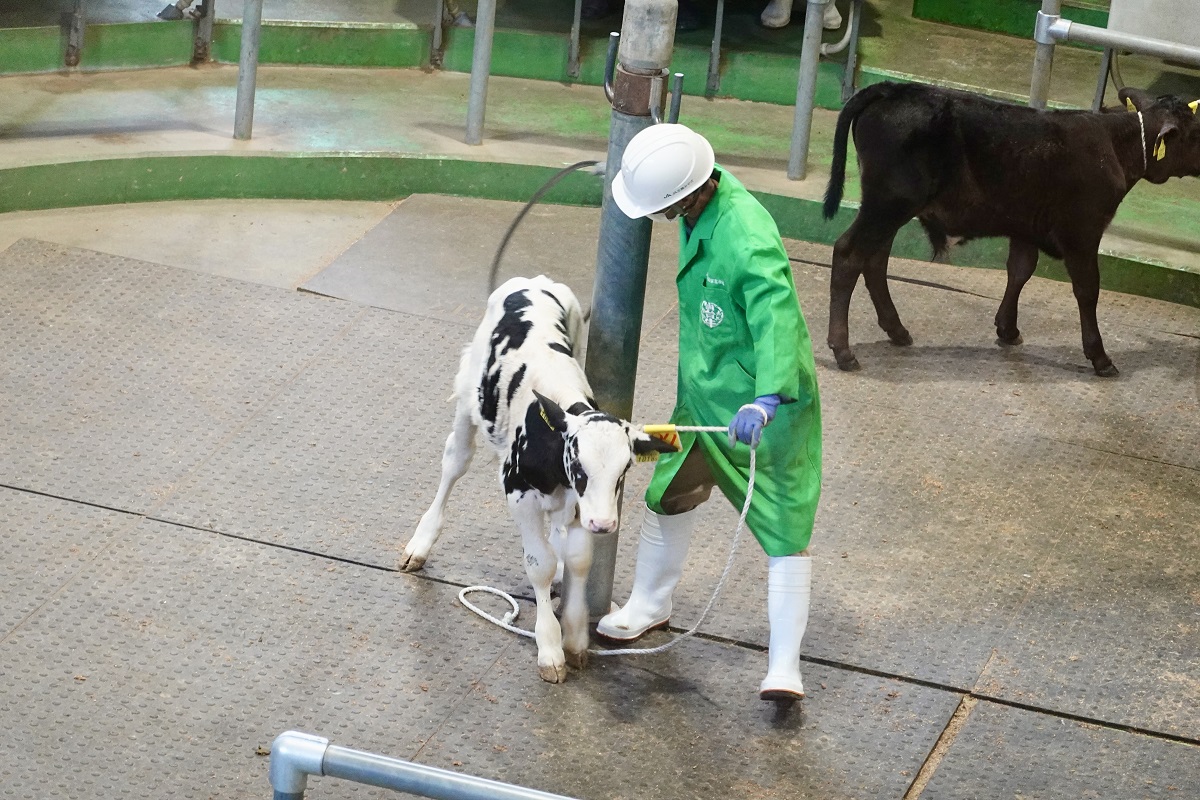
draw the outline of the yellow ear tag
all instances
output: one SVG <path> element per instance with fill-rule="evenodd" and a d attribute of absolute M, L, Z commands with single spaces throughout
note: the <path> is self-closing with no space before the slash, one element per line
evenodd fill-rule
<path fill-rule="evenodd" d="M 1165 140 L 1160 140 L 1157 145 L 1154 151 L 1154 154 L 1157 160 L 1161 160 L 1165 158 L 1166 152 Z"/>
<path fill-rule="evenodd" d="M 539 405 L 539 413 L 544 422 L 548 425 L 547 426 L 553 430 L 553 425 L 552 425 L 544 408 Z"/>
<path fill-rule="evenodd" d="M 1200 113 L 1200 100 L 1196 100 L 1188 104 L 1194 114 Z"/>
<path fill-rule="evenodd" d="M 1137 110 L 1131 99 L 1127 97 L 1126 100 L 1126 104 L 1128 111 L 1132 112 L 1136 112 Z"/>
<path fill-rule="evenodd" d="M 643 426 L 643 431 L 649 435 L 671 445 L 676 451 L 680 450 L 680 438 L 674 424 L 648 424 Z M 656 450 L 637 455 L 636 459 L 639 463 L 654 462 L 658 460 L 660 455 Z"/>

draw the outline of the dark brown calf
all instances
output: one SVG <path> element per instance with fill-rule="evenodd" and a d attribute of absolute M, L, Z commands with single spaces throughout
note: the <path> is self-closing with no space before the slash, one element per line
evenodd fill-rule
<path fill-rule="evenodd" d="M 1008 237 L 1007 288 L 994 320 L 1000 345 L 1021 344 L 1017 320 L 1019 294 L 1035 270 L 1039 250 L 1064 261 L 1079 308 L 1084 352 L 1099 376 L 1115 376 L 1118 371 L 1104 349 L 1096 318 L 1099 283 L 1097 252 L 1102 235 L 1124 197 L 1141 178 L 1161 184 L 1171 177 L 1200 175 L 1200 118 L 1197 105 L 1171 96 L 1155 98 L 1137 89 L 1121 89 L 1119 96 L 1132 112 L 1040 111 L 962 92 L 916 84 L 880 83 L 861 90 L 843 108 L 836 127 L 831 174 L 823 209 L 828 219 L 837 212 L 844 184 L 848 132 L 852 129 L 860 166 L 862 203 L 856 219 L 836 243 L 833 255 L 828 343 L 843 371 L 860 368 L 849 344 L 848 313 L 852 292 L 861 273 L 875 307 L 879 324 L 894 344 L 907 345 L 913 341 L 900 319 L 887 288 L 887 263 L 895 233 L 911 219 L 919 218 L 937 255 L 947 247 L 949 237 Z"/>

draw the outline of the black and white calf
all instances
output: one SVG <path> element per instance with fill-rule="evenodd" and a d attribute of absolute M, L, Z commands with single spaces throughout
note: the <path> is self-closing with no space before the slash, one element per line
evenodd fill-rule
<path fill-rule="evenodd" d="M 586 377 L 574 354 L 584 325 L 579 303 L 568 287 L 542 276 L 510 279 L 491 294 L 482 323 L 463 354 L 455 384 L 456 409 L 454 423 L 444 449 L 441 480 L 435 498 L 405 548 L 400 568 L 408 572 L 423 567 L 441 530 L 449 491 L 467 469 L 473 454 L 477 428 L 503 461 L 499 476 L 511 512 L 523 539 L 525 567 L 538 602 L 535 629 L 540 677 L 549 682 L 564 682 L 567 665 L 584 666 L 588 645 L 588 612 L 584 588 L 592 557 L 591 532 L 611 532 L 617 528 L 620 493 L 625 474 L 638 454 L 673 451 L 673 446 L 634 430 L 629 423 L 597 410 Z M 550 591 L 560 558 L 551 545 L 550 534 L 559 541 L 564 567 L 572 579 L 565 582 L 561 629 L 552 609 Z"/>

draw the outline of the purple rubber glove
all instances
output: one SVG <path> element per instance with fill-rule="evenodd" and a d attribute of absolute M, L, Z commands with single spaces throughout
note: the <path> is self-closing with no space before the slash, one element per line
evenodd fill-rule
<path fill-rule="evenodd" d="M 773 420 L 777 409 L 781 402 L 780 395 L 768 395 L 757 397 L 753 403 L 741 407 L 728 427 L 729 447 L 735 446 L 736 442 L 740 441 L 753 447 L 757 447 L 761 438 L 763 428 Z"/>

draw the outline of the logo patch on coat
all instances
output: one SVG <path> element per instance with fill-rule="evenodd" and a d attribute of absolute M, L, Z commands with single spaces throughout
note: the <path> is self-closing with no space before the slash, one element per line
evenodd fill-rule
<path fill-rule="evenodd" d="M 709 301 L 702 301 L 700 311 L 701 321 L 710 328 L 715 328 L 723 322 L 725 315 L 723 309 L 719 306 Z"/>

